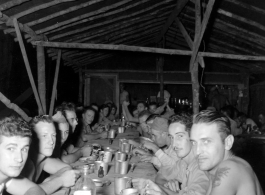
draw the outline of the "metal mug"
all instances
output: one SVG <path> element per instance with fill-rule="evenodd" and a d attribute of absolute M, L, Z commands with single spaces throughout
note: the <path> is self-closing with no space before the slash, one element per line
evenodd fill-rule
<path fill-rule="evenodd" d="M 128 189 L 123 189 L 120 194 L 121 195 L 138 195 L 139 194 L 137 189 L 133 188 L 126 188 Z"/>
<path fill-rule="evenodd" d="M 101 159 L 102 161 L 107 163 L 111 162 L 113 153 L 109 151 L 100 151 L 99 155 L 103 158 Z"/>
<path fill-rule="evenodd" d="M 116 130 L 112 129 L 108 132 L 108 138 L 110 139 L 114 139 L 115 138 Z"/>
<path fill-rule="evenodd" d="M 103 167 L 104 175 L 105 177 L 107 175 L 108 171 L 108 165 L 109 167 L 108 163 L 101 161 L 95 161 L 95 173 L 98 175 L 99 168 L 102 167 Z"/>
<path fill-rule="evenodd" d="M 115 163 L 114 172 L 120 174 L 127 174 L 129 165 L 129 162 L 128 161 L 124 161 L 119 160 L 115 161 Z"/>
<path fill-rule="evenodd" d="M 125 128 L 123 127 L 118 127 L 118 133 L 124 133 Z"/>
<path fill-rule="evenodd" d="M 124 142 L 121 144 L 120 151 L 126 153 L 130 153 L 132 149 L 132 145 L 130 143 L 126 143 Z"/>
<path fill-rule="evenodd" d="M 129 188 L 131 187 L 131 183 L 132 179 L 131 177 L 115 177 L 114 180 L 114 191 L 115 195 L 120 195 L 120 194 L 123 189 Z"/>
<path fill-rule="evenodd" d="M 119 140 L 119 148 L 121 148 L 122 143 L 126 142 L 127 144 L 128 142 L 128 140 L 124 138 L 120 139 Z"/>
<path fill-rule="evenodd" d="M 115 154 L 115 158 L 116 162 L 117 160 L 126 161 L 128 157 L 126 153 L 120 152 L 116 152 Z"/>

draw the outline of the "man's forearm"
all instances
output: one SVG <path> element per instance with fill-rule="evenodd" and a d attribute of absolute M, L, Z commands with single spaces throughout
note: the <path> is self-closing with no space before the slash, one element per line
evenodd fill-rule
<path fill-rule="evenodd" d="M 175 192 L 170 190 L 170 189 L 167 188 L 162 185 L 159 185 L 159 186 L 164 193 L 168 195 L 178 195 L 179 193 L 180 192 Z"/>
<path fill-rule="evenodd" d="M 164 178 L 158 173 L 155 179 L 155 183 L 156 183 L 162 186 L 166 183 L 167 183 L 167 180 Z"/>
<path fill-rule="evenodd" d="M 127 117 L 129 121 L 134 122 L 139 122 L 139 120 L 131 115 L 131 114 L 128 109 L 128 107 L 123 105 L 123 107 L 125 111 Z"/>
<path fill-rule="evenodd" d="M 77 150 L 76 152 L 66 155 L 62 155 L 61 160 L 66 163 L 69 164 L 76 162 L 81 156 L 82 158 L 82 153 L 81 149 Z"/>
<path fill-rule="evenodd" d="M 57 177 L 53 177 L 55 178 L 49 179 L 47 182 L 46 180 L 42 183 L 38 185 L 44 190 L 47 195 L 54 193 L 56 191 L 63 186 L 63 184 L 61 180 Z"/>
<path fill-rule="evenodd" d="M 27 192 L 23 195 L 45 195 L 46 193 L 45 192 L 41 187 L 37 186 L 35 187 L 30 188 L 28 191 L 25 191 Z"/>

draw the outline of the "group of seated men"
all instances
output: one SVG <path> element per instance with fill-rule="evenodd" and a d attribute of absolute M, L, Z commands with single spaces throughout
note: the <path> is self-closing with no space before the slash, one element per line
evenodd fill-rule
<path fill-rule="evenodd" d="M 133 154 L 139 154 L 141 161 L 153 163 L 158 171 L 155 182 L 141 178 L 133 179 L 134 186 L 139 189 L 141 193 L 152 194 L 202 194 L 210 195 L 223 194 L 254 194 L 261 195 L 263 193 L 258 180 L 250 165 L 242 159 L 234 155 L 231 151 L 234 140 L 231 130 L 230 120 L 224 115 L 218 112 L 208 111 L 203 111 L 193 117 L 185 113 L 172 115 L 172 111 L 167 107 L 169 115 L 162 116 L 155 112 L 161 108 L 156 108 L 152 113 L 144 108 L 138 115 L 138 121 L 143 132 L 153 140 L 139 144 L 130 139 L 130 143 L 136 146 Z M 74 186 L 80 174 L 77 170 L 72 170 L 70 164 L 83 156 L 91 153 L 91 147 L 83 147 L 87 140 L 103 138 L 107 138 L 106 132 L 95 132 L 91 125 L 97 112 L 95 108 L 85 107 L 82 113 L 82 121 L 81 134 L 77 136 L 77 141 L 74 145 L 70 138 L 75 132 L 78 121 L 74 104 L 64 103 L 57 108 L 53 117 L 45 115 L 35 117 L 28 123 L 17 117 L 7 117 L 0 120 L 0 172 L 1 194 L 5 188 L 8 193 L 17 195 L 24 194 L 52 194 L 61 188 Z M 43 180 L 39 180 L 43 170 L 50 175 Z M 129 104 L 124 101 L 123 112 L 128 115 L 126 108 Z"/>
<path fill-rule="evenodd" d="M 133 180 L 134 187 L 138 189 L 142 194 L 163 195 L 169 194 L 202 195 L 247 195 L 251 194 L 256 195 L 264 194 L 256 176 L 250 165 L 244 160 L 234 155 L 231 151 L 234 142 L 234 138 L 231 132 L 231 128 L 229 119 L 221 113 L 212 111 L 205 110 L 193 116 L 186 113 L 171 116 L 169 120 L 161 117 L 157 116 L 149 126 L 152 141 L 145 141 L 142 145 L 138 145 L 133 141 L 129 141 L 138 147 L 132 152 L 139 155 L 142 160 L 152 162 L 158 171 L 155 181 L 138 178 Z"/>

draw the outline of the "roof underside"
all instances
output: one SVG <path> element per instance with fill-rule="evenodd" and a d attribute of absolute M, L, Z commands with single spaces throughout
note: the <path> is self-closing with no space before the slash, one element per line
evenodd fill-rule
<path fill-rule="evenodd" d="M 31 28 L 38 35 L 44 35 L 49 41 L 62 42 L 94 43 L 115 44 L 142 46 L 157 46 L 156 40 L 159 36 L 168 18 L 179 0 L 111 0 L 15 0 L 11 1 L 5 0 L 0 0 L 0 9 L 4 16 L 0 20 L 0 24 L 5 33 L 9 33 L 15 36 L 15 31 L 12 25 L 12 18 L 17 18 L 20 23 Z M 250 55 L 257 56 L 265 56 L 265 0 L 219 0 L 214 6 L 200 49 L 202 51 L 230 54 Z M 81 67 L 95 63 L 113 56 L 115 52 L 103 50 L 89 50 L 63 49 L 62 54 L 65 64 L 71 66 L 76 70 Z M 185 40 L 179 28 L 178 24 L 175 20 L 165 33 L 165 48 L 191 50 Z M 182 23 L 192 40 L 195 33 L 195 7 L 194 0 L 190 0 L 182 10 L 178 17 L 179 21 Z M 213 59 L 219 64 L 241 70 L 256 72 L 264 72 L 265 68 L 265 62 L 259 61 L 249 61 L 227 60 Z M 57 54 L 56 49 L 48 49 L 49 56 L 56 60 Z M 205 11 L 208 0 L 202 0 L 202 11 Z M 30 35 L 25 34 L 25 38 L 30 42 L 32 40 Z M 10 2 L 15 4 L 10 6 Z"/>

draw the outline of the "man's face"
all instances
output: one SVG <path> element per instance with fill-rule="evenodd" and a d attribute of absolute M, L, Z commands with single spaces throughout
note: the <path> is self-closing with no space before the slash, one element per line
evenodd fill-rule
<path fill-rule="evenodd" d="M 185 158 L 190 152 L 192 148 L 192 144 L 191 144 L 189 135 L 187 131 L 185 131 L 185 125 L 184 125 L 180 123 L 172 123 L 169 127 L 169 136 L 171 139 L 171 145 L 172 145 L 174 150 L 179 158 Z"/>
<path fill-rule="evenodd" d="M 90 110 L 88 110 L 83 114 L 82 115 L 83 119 L 86 125 L 88 125 L 92 123 L 94 119 L 95 114 L 94 111 Z"/>
<path fill-rule="evenodd" d="M 56 140 L 56 132 L 53 123 L 43 122 L 38 122 L 35 127 L 35 131 L 37 135 L 39 142 L 39 154 L 41 154 L 47 157 L 51 156 L 53 152 L 55 146 Z"/>
<path fill-rule="evenodd" d="M 20 174 L 24 166 L 28 156 L 28 152 L 30 143 L 30 138 L 26 137 L 15 136 L 11 137 L 1 136 L 0 141 L 0 178 L 16 177 Z"/>
<path fill-rule="evenodd" d="M 75 129 L 77 124 L 78 124 L 78 120 L 75 112 L 73 111 L 66 110 L 65 112 L 66 114 L 66 118 L 68 122 L 71 127 L 73 132 L 74 132 Z"/>
<path fill-rule="evenodd" d="M 60 134 L 61 138 L 60 136 L 61 140 L 61 145 L 63 145 L 63 144 L 67 139 L 69 135 L 69 124 L 65 122 L 66 123 L 59 123 L 59 128 Z"/>
<path fill-rule="evenodd" d="M 152 139 L 160 148 L 166 145 L 167 143 L 166 136 L 164 132 L 156 131 L 158 130 L 151 129 L 152 135 Z"/>
<path fill-rule="evenodd" d="M 225 154 L 225 145 L 222 140 L 219 131 L 218 133 L 218 128 L 217 124 L 208 124 L 202 123 L 200 124 L 195 124 L 192 126 L 191 133 L 191 140 L 193 145 L 194 155 L 195 153 L 198 157 L 198 164 L 200 169 L 204 171 L 214 171 L 219 164 L 220 163 L 224 160 Z"/>
<path fill-rule="evenodd" d="M 141 117 L 140 116 L 139 121 L 141 129 L 145 132 L 148 133 L 149 130 L 147 125 L 146 122 L 145 122 L 148 117 L 149 116 L 145 115 Z"/>
<path fill-rule="evenodd" d="M 155 105 L 150 105 L 149 107 L 149 111 L 153 114 L 154 114 L 157 108 L 157 106 Z"/>
<path fill-rule="evenodd" d="M 111 110 L 111 114 L 114 115 L 115 115 L 116 111 L 116 108 L 114 106 Z"/>
<path fill-rule="evenodd" d="M 262 125 L 265 124 L 265 118 L 261 113 L 258 118 L 259 118 L 259 121 Z"/>
<path fill-rule="evenodd" d="M 145 107 L 143 103 L 138 103 L 137 107 L 138 113 L 143 112 L 141 111 L 145 110 Z"/>
<path fill-rule="evenodd" d="M 105 107 L 102 111 L 103 116 L 107 117 L 109 113 L 109 107 Z"/>

